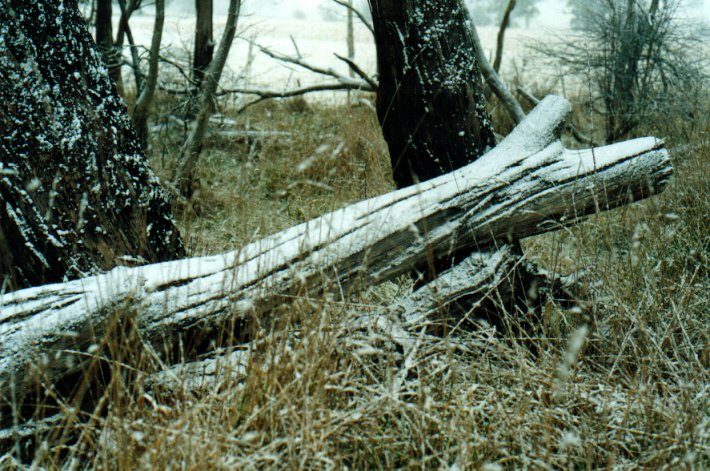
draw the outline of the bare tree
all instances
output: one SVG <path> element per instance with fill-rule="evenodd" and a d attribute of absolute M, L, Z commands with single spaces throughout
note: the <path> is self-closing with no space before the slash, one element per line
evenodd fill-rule
<path fill-rule="evenodd" d="M 189 197 L 191 193 L 194 169 L 200 155 L 210 116 L 214 111 L 216 94 L 220 79 L 236 32 L 241 4 L 241 0 L 230 0 L 226 25 L 215 56 L 208 68 L 201 85 L 199 102 L 200 106 L 195 122 L 181 150 L 179 163 L 173 183 L 180 191 L 182 195 Z"/>
<path fill-rule="evenodd" d="M 194 46 L 192 68 L 192 75 L 195 82 L 198 86 L 202 81 L 206 71 L 213 58 L 214 49 L 213 28 L 213 0 L 195 0 L 196 18 Z"/>
<path fill-rule="evenodd" d="M 133 113 L 133 121 L 137 132 L 138 138 L 144 150 L 148 149 L 148 139 L 149 135 L 148 124 L 149 109 L 152 103 L 157 84 L 159 71 L 159 60 L 165 14 L 165 0 L 155 0 L 155 20 L 153 34 L 151 44 L 148 75 L 143 87 L 136 101 Z"/>
<path fill-rule="evenodd" d="M 602 107 L 593 107 L 603 116 L 605 140 L 611 143 L 631 135 L 642 123 L 647 122 L 654 116 L 667 120 L 671 114 L 683 119 L 692 116 L 701 101 L 697 99 L 707 85 L 707 76 L 703 69 L 708 60 L 700 55 L 703 38 L 691 23 L 681 21 L 678 9 L 682 3 L 678 0 L 659 1 L 655 0 L 595 0 L 587 2 L 572 1 L 578 33 L 575 37 L 563 39 L 559 47 L 538 48 L 559 63 L 567 73 L 575 74 L 589 82 L 592 103 L 601 103 Z"/>
<path fill-rule="evenodd" d="M 137 94 L 143 87 L 143 76 L 141 70 L 141 62 L 138 47 L 134 40 L 130 26 L 130 19 L 134 13 L 140 9 L 142 5 L 142 0 L 117 0 L 121 11 L 116 37 L 115 46 L 119 49 L 123 47 L 125 41 L 127 39 L 131 56 L 131 65 L 133 72 Z"/>
<path fill-rule="evenodd" d="M 20 0 L 0 0 L 0 102 L 3 106 L 0 116 L 0 173 L 0 269 L 4 290 L 73 278 L 121 264 L 172 259 L 184 254 L 179 234 L 171 217 L 170 206 L 143 154 L 122 101 L 118 96 L 75 0 L 50 0 L 27 2 Z"/>
<path fill-rule="evenodd" d="M 516 6 L 516 0 L 509 0 L 502 19 L 497 36 L 496 53 L 493 64 L 493 67 L 496 72 L 499 72 L 502 61 L 505 33 L 510 23 L 511 15 Z"/>
<path fill-rule="evenodd" d="M 496 144 L 490 119 L 486 111 L 476 53 L 465 7 L 460 1 L 432 1 L 370 0 L 376 39 L 379 79 L 377 106 L 378 116 L 389 148 L 395 182 L 400 188 L 438 176 L 471 162 Z"/>

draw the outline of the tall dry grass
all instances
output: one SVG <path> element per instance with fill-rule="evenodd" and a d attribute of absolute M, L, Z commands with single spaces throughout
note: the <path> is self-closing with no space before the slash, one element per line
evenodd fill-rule
<path fill-rule="evenodd" d="M 39 434 L 28 459 L 38 468 L 183 469 L 327 468 L 566 469 L 704 469 L 710 465 L 710 360 L 708 328 L 710 299 L 710 155 L 707 124 L 691 137 L 698 148 L 674 153 L 676 177 L 661 196 L 593 217 L 581 225 L 523 241 L 527 255 L 552 271 L 580 276 L 589 295 L 570 311 L 548 301 L 535 337 L 537 355 L 532 354 L 527 340 L 508 338 L 487 325 L 441 338 L 421 333 L 414 349 L 405 353 L 385 336 L 352 326 L 351 317 L 383 306 L 410 289 L 407 281 L 385 283 L 353 298 L 294 299 L 273 328 L 255 332 L 258 342 L 243 370 L 225 360 L 218 380 L 195 389 L 179 375 L 171 388 L 149 386 L 148 375 L 165 368 L 134 334 L 107 338 L 102 388 L 93 393 L 99 406 L 89 410 L 59 401 L 69 418 Z M 199 169 L 199 186 L 193 203 L 180 207 L 180 218 L 193 254 L 224 251 L 344 205 L 392 189 L 387 154 L 374 113 L 368 107 L 305 107 L 271 102 L 236 119 L 257 129 L 288 131 L 293 135 L 240 143 L 218 138 L 211 139 Z M 23 450 L 11 450 L 1 463 L 10 468 Z M 171 161 L 156 154 L 158 170 L 167 171 Z M 169 133 L 153 146 L 171 146 Z"/>

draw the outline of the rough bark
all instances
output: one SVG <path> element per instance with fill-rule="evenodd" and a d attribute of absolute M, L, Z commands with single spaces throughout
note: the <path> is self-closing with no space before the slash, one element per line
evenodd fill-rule
<path fill-rule="evenodd" d="M 468 23 L 467 11 L 460 0 L 370 0 L 378 59 L 379 85 L 377 103 L 378 116 L 389 148 L 395 183 L 400 188 L 444 174 L 468 164 L 496 144 L 489 117 L 486 113 L 475 50 Z"/>
<path fill-rule="evenodd" d="M 176 258 L 184 254 L 178 232 L 171 217 L 170 206 L 142 153 L 123 103 L 116 91 L 75 1 L 36 1 L 0 0 L 0 194 L 0 270 L 5 290 L 61 281 L 114 267 L 125 259 L 153 262 Z"/>
<path fill-rule="evenodd" d="M 549 97 L 496 148 L 469 166 L 442 177 L 353 205 L 292 228 L 227 254 L 165 263 L 143 267 L 116 269 L 106 274 L 68 283 L 25 290 L 1 297 L 0 334 L 0 398 L 6 402 L 33 390 L 38 377 L 53 385 L 70 372 L 80 370 L 87 349 L 101 340 L 109 322 L 129 306 L 142 339 L 157 352 L 172 352 L 179 346 L 195 345 L 202 338 L 213 339 L 216 328 L 242 329 L 238 334 L 248 336 L 250 322 L 269 323 L 269 313 L 295 296 L 315 295 L 332 286 L 346 293 L 406 273 L 433 256 L 441 258 L 460 248 L 488 247 L 498 241 L 518 239 L 578 222 L 583 216 L 645 198 L 662 190 L 672 174 L 670 158 L 661 140 L 646 138 L 592 150 L 573 151 L 563 148 L 558 137 L 571 108 L 562 98 Z M 75 352 L 74 362 L 66 361 Z"/>
<path fill-rule="evenodd" d="M 520 257 L 507 246 L 491 251 L 477 252 L 423 287 L 389 305 L 372 311 L 357 313 L 342 332 L 342 345 L 362 345 L 358 340 L 371 341 L 373 332 L 379 337 L 383 336 L 399 347 L 407 356 L 422 335 L 422 330 L 428 331 L 427 335 L 439 334 L 443 331 L 453 332 L 468 322 L 488 317 L 488 310 L 501 303 L 510 304 L 514 296 L 512 292 L 515 286 L 513 276 Z M 147 377 L 146 385 L 151 388 L 194 393 L 199 391 L 220 389 L 223 385 L 244 379 L 254 356 L 262 349 L 262 342 L 257 340 L 234 347 L 230 352 L 215 352 L 198 361 L 177 364 Z"/>

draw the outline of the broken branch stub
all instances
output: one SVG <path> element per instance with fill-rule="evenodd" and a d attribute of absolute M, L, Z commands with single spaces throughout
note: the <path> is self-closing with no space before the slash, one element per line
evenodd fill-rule
<path fill-rule="evenodd" d="M 644 138 L 591 150 L 575 151 L 564 149 L 558 138 L 571 109 L 569 103 L 560 97 L 548 97 L 496 148 L 466 167 L 426 182 L 363 201 L 247 245 L 240 250 L 216 256 L 195 258 L 134 268 L 118 268 L 108 273 L 67 283 L 23 290 L 0 297 L 0 397 L 7 402 L 13 389 L 19 396 L 33 387 L 28 368 L 43 354 L 42 378 L 54 382 L 81 367 L 82 357 L 77 357 L 72 367 L 55 353 L 63 350 L 86 351 L 103 329 L 113 307 L 132 303 L 141 335 L 158 352 L 168 351 L 178 344 L 183 332 L 208 331 L 231 324 L 236 317 L 262 316 L 296 295 L 314 295 L 333 285 L 345 291 L 396 277 L 426 263 L 430 255 L 441 257 L 461 247 L 484 248 L 499 240 L 518 239 L 575 223 L 588 214 L 620 206 L 661 192 L 672 174 L 669 154 L 657 138 Z"/>

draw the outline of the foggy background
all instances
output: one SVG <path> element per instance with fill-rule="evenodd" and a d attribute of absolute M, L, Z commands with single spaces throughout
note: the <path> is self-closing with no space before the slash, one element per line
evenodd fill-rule
<path fill-rule="evenodd" d="M 323 10 L 330 9 L 342 11 L 340 7 L 327 0 L 245 0 L 242 8 L 243 14 L 282 19 L 292 18 L 297 19 L 322 20 L 326 15 Z M 541 14 L 531 21 L 530 27 L 545 26 L 559 28 L 569 27 L 570 17 L 565 0 L 542 0 L 537 4 Z M 190 16 L 194 14 L 194 0 L 167 0 L 168 13 Z M 684 9 L 688 16 L 710 18 L 710 0 L 698 0 Z M 215 0 L 215 15 L 226 15 L 228 0 Z M 362 10 L 367 10 L 367 0 L 355 0 L 355 4 Z"/>
<path fill-rule="evenodd" d="M 333 54 L 347 55 L 345 9 L 329 0 L 245 0 L 239 20 L 237 36 L 231 50 L 222 82 L 224 89 L 235 86 L 282 91 L 288 89 L 332 82 L 330 78 L 315 74 L 298 67 L 278 62 L 260 52 L 259 47 L 290 56 L 300 55 L 305 61 L 323 68 L 331 68 L 343 75 L 349 74 L 348 66 Z M 541 14 L 534 17 L 527 28 L 524 20 L 516 22 L 507 30 L 501 73 L 505 79 L 519 78 L 530 84 L 538 83 L 558 92 L 564 92 L 567 79 L 558 70 L 531 53 L 530 46 L 551 41 L 567 35 L 571 18 L 566 1 L 542 0 L 537 4 Z M 194 0 L 167 0 L 162 53 L 189 64 L 194 32 Z M 370 75 L 376 74 L 376 55 L 372 34 L 355 18 L 355 62 Z M 149 47 L 153 25 L 153 7 L 147 5 L 132 17 L 131 24 L 136 42 Z M 495 50 L 497 25 L 476 27 L 484 49 L 490 57 Z M 225 22 L 228 0 L 215 0 L 214 39 L 218 43 Z M 692 0 L 693 7 L 684 9 L 688 16 L 710 18 L 710 0 Z M 309 95 L 309 99 L 328 100 L 340 100 L 345 94 L 336 91 Z M 367 0 L 354 0 L 356 7 L 368 14 Z M 119 8 L 114 8 L 114 23 L 117 28 Z M 167 70 L 168 66 L 164 64 L 160 67 Z"/>

